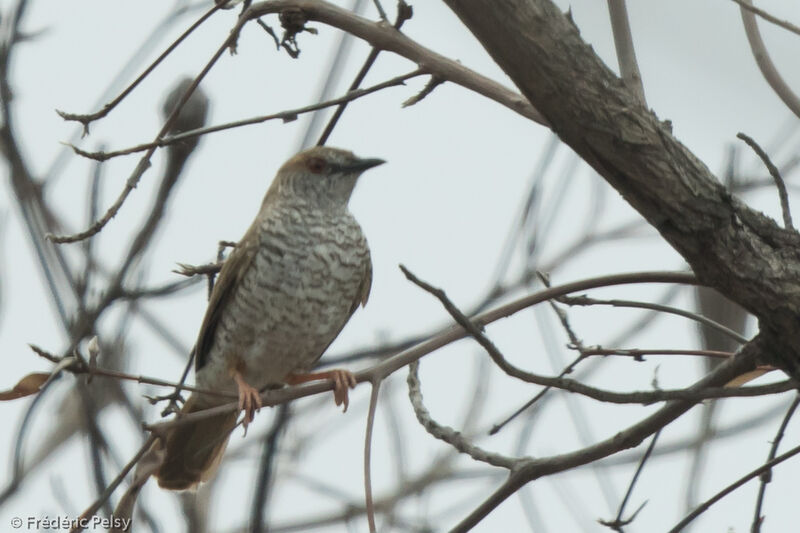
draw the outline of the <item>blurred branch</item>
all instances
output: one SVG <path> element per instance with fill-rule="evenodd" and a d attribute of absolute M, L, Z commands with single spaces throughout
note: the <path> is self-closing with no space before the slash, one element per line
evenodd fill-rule
<path fill-rule="evenodd" d="M 134 457 L 130 460 L 93 504 L 88 507 L 74 523 L 75 525 L 70 529 L 70 533 L 76 533 L 85 529 L 85 525 L 90 523 L 90 519 L 108 499 L 124 479 L 125 477 L 138 463 L 156 440 L 156 436 L 151 434 L 144 442 Z"/>
<path fill-rule="evenodd" d="M 625 508 L 637 481 L 647 461 L 650 457 L 660 436 L 661 430 L 659 430 L 653 436 L 650 443 L 641 459 L 633 476 L 629 484 L 625 495 L 620 505 L 615 519 L 611 521 L 606 521 L 600 520 L 599 522 L 615 531 L 622 533 L 623 527 L 632 523 L 640 511 L 643 509 L 647 502 L 646 500 L 626 519 L 622 518 Z"/>
<path fill-rule="evenodd" d="M 797 446 L 757 468 L 726 487 L 700 505 L 671 529 L 667 533 L 680 533 L 686 526 L 720 500 L 749 481 L 764 473 L 769 471 L 775 466 L 800 453 L 800 446 Z"/>
<path fill-rule="evenodd" d="M 772 89 L 796 116 L 800 117 L 800 100 L 780 74 L 770 57 L 760 33 L 755 14 L 750 10 L 741 5 L 745 3 L 752 7 L 752 0 L 739 0 L 740 10 L 743 23 L 750 47 L 760 71 Z"/>
<path fill-rule="evenodd" d="M 150 160 L 156 149 L 155 144 L 162 140 L 177 122 L 182 109 L 199 85 L 202 80 L 216 63 L 228 47 L 233 38 L 232 33 L 222 43 L 200 72 L 187 87 L 185 91 L 176 103 L 174 108 L 168 116 L 153 142 L 153 146 L 146 151 L 127 180 L 125 186 L 115 201 L 107 210 L 105 214 L 85 230 L 71 235 L 62 235 L 48 234 L 47 238 L 51 241 L 60 244 L 77 242 L 93 236 L 100 232 L 107 223 L 118 213 L 128 196 L 138 184 L 142 176 L 151 164 Z"/>
<path fill-rule="evenodd" d="M 755 511 L 750 533 L 759 533 L 761 529 L 761 525 L 764 517 L 761 514 L 762 506 L 766 491 L 767 484 L 771 481 L 772 476 L 771 470 L 766 470 L 760 474 L 760 482 L 758 494 L 756 501 Z M 787 427 L 796 410 L 800 404 L 800 395 L 796 395 L 794 400 L 789 407 L 772 442 L 771 448 L 767 458 L 768 462 L 775 459 L 779 445 L 784 436 Z"/>
<path fill-rule="evenodd" d="M 690 319 L 714 329 L 728 336 L 741 344 L 746 343 L 748 339 L 727 327 L 703 316 L 687 310 L 655 303 L 633 301 L 629 300 L 614 299 L 604 300 L 591 298 L 584 296 L 578 296 L 574 297 L 560 297 L 559 301 L 571 306 L 575 305 L 580 306 L 605 305 L 614 307 L 633 308 L 650 309 L 659 312 L 677 315 Z"/>
<path fill-rule="evenodd" d="M 64 119 L 68 121 L 75 121 L 83 124 L 84 132 L 84 136 L 89 133 L 89 125 L 94 121 L 106 116 L 126 97 L 173 51 L 193 32 L 217 11 L 222 7 L 216 5 L 205 13 L 186 30 L 127 87 L 116 97 L 99 111 L 88 114 L 75 114 L 57 110 L 57 113 Z"/>
<path fill-rule="evenodd" d="M 241 120 L 204 128 L 200 128 L 161 138 L 149 143 L 140 144 L 130 148 L 109 152 L 88 152 L 74 146 L 70 145 L 76 154 L 93 160 L 103 161 L 120 156 L 171 145 L 211 133 L 279 119 L 285 122 L 290 122 L 296 119 L 298 115 L 304 114 L 354 100 L 386 88 L 403 85 L 406 80 L 425 74 L 424 70 L 419 69 L 396 77 L 370 87 L 349 92 L 342 96 L 327 101 L 298 108 Z"/>

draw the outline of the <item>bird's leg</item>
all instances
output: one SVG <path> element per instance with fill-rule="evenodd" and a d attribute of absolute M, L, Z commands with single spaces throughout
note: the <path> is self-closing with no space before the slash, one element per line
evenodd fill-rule
<path fill-rule="evenodd" d="M 262 404 L 259 391 L 247 383 L 239 370 L 234 369 L 231 373 L 238 387 L 238 409 L 244 412 L 244 417 L 242 422 L 246 432 L 248 424 L 253 421 L 255 412 L 260 410 Z"/>
<path fill-rule="evenodd" d="M 334 369 L 328 371 L 313 373 L 291 373 L 286 377 L 285 382 L 290 385 L 298 384 L 316 380 L 329 379 L 333 381 L 334 385 L 334 398 L 336 406 L 344 404 L 343 412 L 346 412 L 349 404 L 348 389 L 354 388 L 356 384 L 356 378 L 350 371 L 341 369 Z"/>

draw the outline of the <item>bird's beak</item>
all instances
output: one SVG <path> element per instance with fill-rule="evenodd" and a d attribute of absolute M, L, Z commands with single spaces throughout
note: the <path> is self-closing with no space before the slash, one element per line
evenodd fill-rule
<path fill-rule="evenodd" d="M 350 162 L 339 165 L 339 169 L 345 172 L 362 172 L 368 169 L 384 164 L 387 161 L 377 158 L 365 158 L 363 159 L 356 159 Z"/>

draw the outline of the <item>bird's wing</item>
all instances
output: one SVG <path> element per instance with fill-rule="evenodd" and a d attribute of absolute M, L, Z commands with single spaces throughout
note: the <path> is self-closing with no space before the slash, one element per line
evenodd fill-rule
<path fill-rule="evenodd" d="M 372 266 L 370 253 L 368 252 L 365 271 L 355 298 L 352 304 L 347 318 L 339 328 L 329 344 L 322 350 L 315 360 L 315 365 L 337 337 L 359 306 L 365 306 L 368 300 L 371 288 L 372 280 Z"/>
<path fill-rule="evenodd" d="M 366 305 L 370 294 L 372 281 L 372 270 L 371 255 L 368 249 L 367 256 L 365 273 L 358 291 L 356 300 L 353 302 L 348 319 L 355 311 L 360 304 L 363 308 Z"/>
<path fill-rule="evenodd" d="M 258 225 L 256 220 L 251 226 L 225 261 L 215 283 L 198 337 L 196 349 L 195 371 L 200 370 L 206 363 L 223 310 L 236 292 L 258 249 L 258 240 L 254 234 L 258 231 Z"/>

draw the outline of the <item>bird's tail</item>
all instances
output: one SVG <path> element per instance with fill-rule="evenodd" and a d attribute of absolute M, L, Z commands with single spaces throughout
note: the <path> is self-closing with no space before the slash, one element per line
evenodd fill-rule
<path fill-rule="evenodd" d="M 231 412 L 202 419 L 195 422 L 177 426 L 171 429 L 162 441 L 165 454 L 163 462 L 156 474 L 159 486 L 166 489 L 177 490 L 188 489 L 212 477 L 218 467 L 231 433 L 235 426 L 238 413 Z M 180 414 L 188 414 L 208 408 L 197 395 L 190 395 Z"/>

